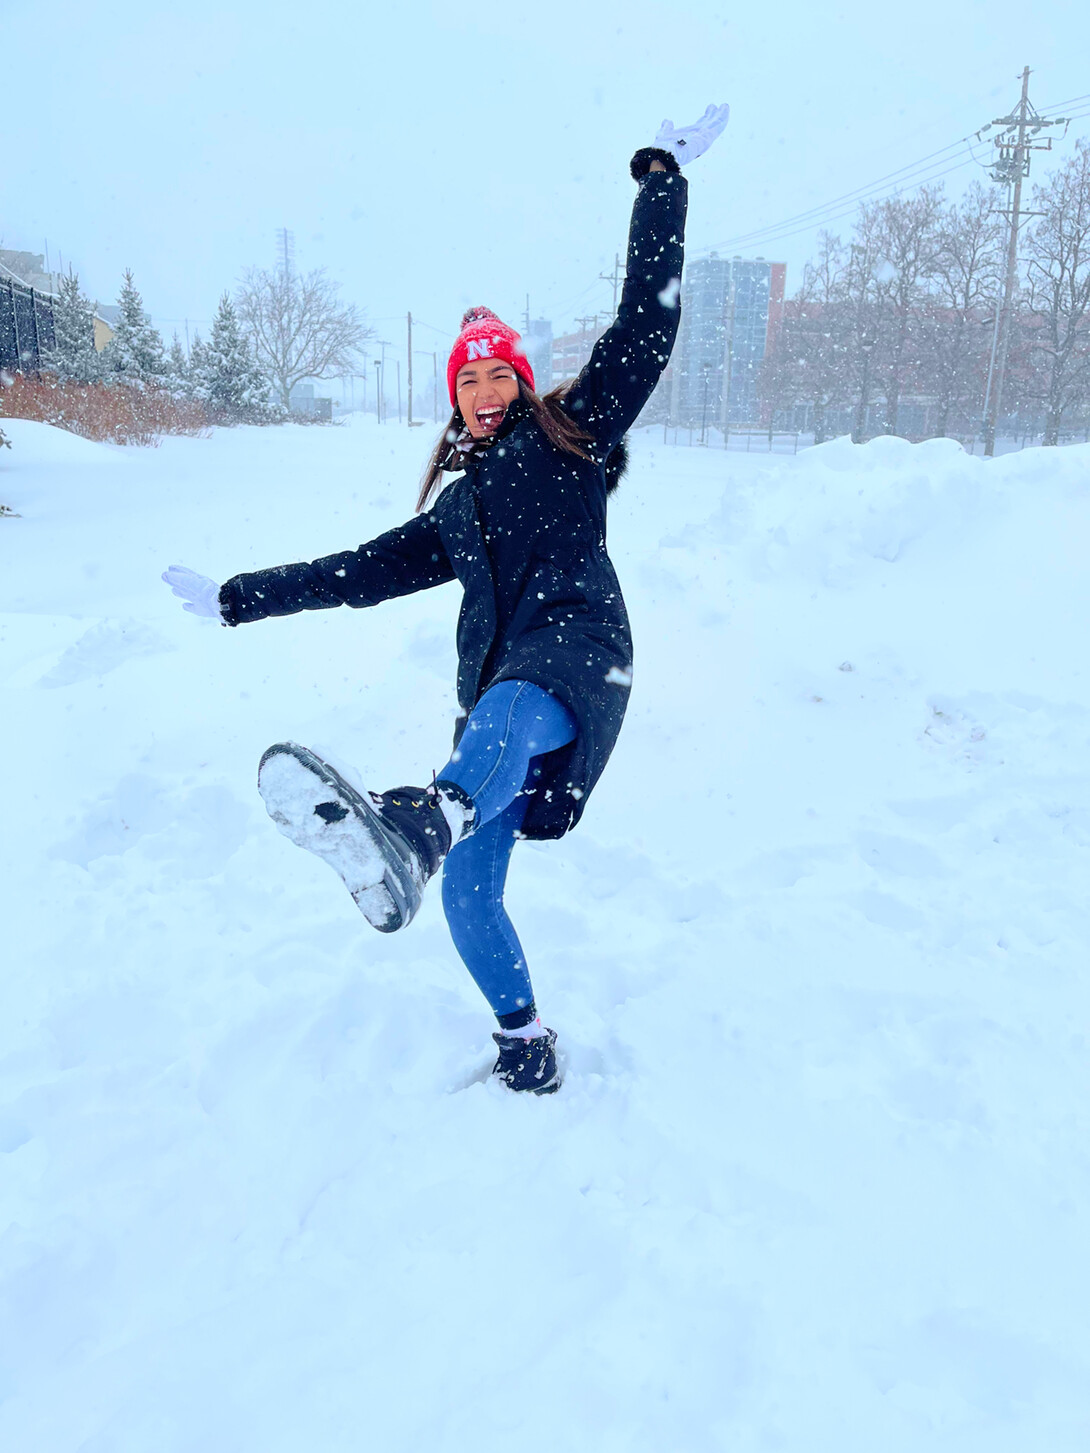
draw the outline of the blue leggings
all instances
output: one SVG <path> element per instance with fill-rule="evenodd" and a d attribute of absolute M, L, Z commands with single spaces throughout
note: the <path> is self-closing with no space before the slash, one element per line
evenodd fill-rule
<path fill-rule="evenodd" d="M 438 778 L 455 782 L 474 800 L 477 821 L 472 834 L 452 849 L 444 863 L 442 894 L 446 917 L 456 949 L 504 1027 L 516 1029 L 533 1017 L 533 991 L 519 940 L 502 904 L 509 860 L 529 801 L 523 790 L 531 788 L 542 755 L 571 743 L 577 735 L 577 724 L 569 708 L 543 689 L 525 681 L 502 681 L 488 690 L 473 709 L 458 747 Z"/>

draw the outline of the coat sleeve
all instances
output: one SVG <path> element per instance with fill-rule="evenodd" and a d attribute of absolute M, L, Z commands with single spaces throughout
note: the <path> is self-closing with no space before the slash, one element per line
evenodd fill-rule
<path fill-rule="evenodd" d="M 628 243 L 626 274 L 617 319 L 597 343 L 586 366 L 565 398 L 565 407 L 578 425 L 592 435 L 603 459 L 633 424 L 649 398 L 668 361 L 678 331 L 687 185 L 680 173 L 655 170 L 642 178 L 634 205 Z"/>
<path fill-rule="evenodd" d="M 221 587 L 219 601 L 224 622 L 230 626 L 306 611 L 346 605 L 360 609 L 453 580 L 455 573 L 445 549 L 433 514 L 425 513 L 357 548 L 311 562 L 286 565 L 234 576 Z"/>

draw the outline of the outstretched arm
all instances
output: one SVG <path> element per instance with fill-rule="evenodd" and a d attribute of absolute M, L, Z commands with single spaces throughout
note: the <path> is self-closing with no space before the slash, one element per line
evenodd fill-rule
<path fill-rule="evenodd" d="M 227 625 L 233 625 L 310 610 L 346 605 L 360 609 L 453 580 L 454 571 L 439 534 L 434 515 L 425 512 L 352 551 L 343 552 L 314 561 L 237 575 L 220 587 L 220 610 Z"/>
<path fill-rule="evenodd" d="M 200 589 L 179 575 L 203 582 L 203 578 L 173 566 L 163 577 L 183 598 L 196 604 L 195 613 L 215 616 L 231 626 L 289 614 L 344 605 L 360 609 L 453 580 L 455 575 L 432 514 L 424 513 L 352 551 L 343 552 L 308 563 L 304 562 L 236 575 L 218 588 L 209 580 L 203 591 L 213 609 L 201 609 Z"/>
<path fill-rule="evenodd" d="M 729 107 L 710 107 L 693 127 L 677 128 L 665 121 L 653 147 L 640 149 L 631 160 L 631 171 L 639 187 L 633 210 L 629 236 L 625 280 L 616 321 L 596 344 L 589 361 L 565 398 L 565 405 L 575 421 L 594 438 L 597 456 L 604 459 L 638 417 L 668 362 L 678 332 L 687 186 L 679 165 L 701 155 L 726 126 Z"/>

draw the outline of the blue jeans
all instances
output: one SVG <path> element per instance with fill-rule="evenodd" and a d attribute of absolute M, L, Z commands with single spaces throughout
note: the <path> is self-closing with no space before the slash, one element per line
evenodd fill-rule
<path fill-rule="evenodd" d="M 454 755 L 437 777 L 457 783 L 473 799 L 476 815 L 474 832 L 451 850 L 444 863 L 442 890 L 444 910 L 457 951 L 504 1027 L 516 1029 L 533 1018 L 533 989 L 521 946 L 502 902 L 509 859 L 524 816 L 540 757 L 572 742 L 577 734 L 577 722 L 568 708 L 542 688 L 524 681 L 503 681 L 488 690 L 473 709 Z"/>

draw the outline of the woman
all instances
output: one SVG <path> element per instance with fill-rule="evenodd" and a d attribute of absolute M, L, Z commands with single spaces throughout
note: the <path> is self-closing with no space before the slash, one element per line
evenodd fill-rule
<path fill-rule="evenodd" d="M 430 787 L 361 794 L 315 754 L 290 742 L 272 746 L 261 759 L 258 788 L 281 831 L 334 866 L 371 925 L 392 932 L 415 916 L 425 884 L 443 864 L 443 905 L 456 947 L 499 1021 L 495 1072 L 509 1089 L 544 1094 L 559 1089 L 554 1030 L 542 1027 L 519 940 L 503 908 L 503 885 L 516 838 L 558 838 L 575 826 L 617 740 L 631 684 L 632 647 L 625 606 L 606 548 L 606 500 L 624 465 L 624 433 L 634 423 L 666 365 L 677 333 L 686 190 L 678 165 L 702 154 L 726 125 L 729 108 L 710 106 L 695 126 L 677 129 L 665 121 L 654 146 L 637 151 L 630 169 L 639 186 L 631 223 L 626 278 L 617 318 L 572 386 L 539 399 L 518 335 L 485 308 L 467 313 L 447 366 L 453 415 L 431 459 L 413 520 L 352 551 L 315 561 L 238 575 L 222 585 L 174 566 L 163 577 L 193 612 L 220 618 L 227 626 L 341 604 L 362 608 L 458 578 L 465 590 L 457 632 L 459 714 L 454 753 Z"/>

